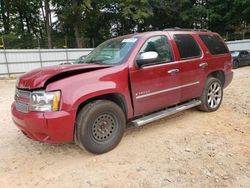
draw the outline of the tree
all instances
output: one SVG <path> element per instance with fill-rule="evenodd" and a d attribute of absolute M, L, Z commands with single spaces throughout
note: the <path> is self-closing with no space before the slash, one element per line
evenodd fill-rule
<path fill-rule="evenodd" d="M 10 5 L 9 1 L 1 0 L 0 1 L 0 11 L 1 15 L 2 25 L 0 25 L 0 27 L 3 27 L 5 33 L 9 33 L 10 29 Z"/>
<path fill-rule="evenodd" d="M 193 15 L 189 12 L 192 8 L 194 3 L 193 1 L 183 0 L 172 1 L 170 0 L 149 0 L 149 4 L 150 3 L 152 7 L 153 13 L 145 22 L 141 27 L 142 29 L 140 30 L 161 30 L 167 28 L 180 27 L 184 28 L 188 28 L 193 27 L 192 16 Z"/>
<path fill-rule="evenodd" d="M 243 39 L 244 37 L 244 33 L 248 31 L 249 31 L 250 17 L 249 18 L 250 10 L 250 0 L 232 0 L 222 1 L 216 0 L 212 0 L 207 2 L 207 7 L 209 14 L 209 29 L 218 32 L 223 35 L 226 36 L 230 33 L 234 33 L 241 32 L 243 33 Z"/>
<path fill-rule="evenodd" d="M 83 21 L 84 16 L 85 18 L 86 10 L 91 7 L 90 3 L 92 2 L 89 0 L 69 0 L 71 1 L 65 0 L 54 0 L 53 3 L 56 8 L 56 13 L 58 17 L 59 24 L 61 25 L 61 28 L 65 28 L 69 27 L 73 28 L 77 46 L 78 48 L 82 48 L 83 46 L 83 33 L 82 31 Z"/>
<path fill-rule="evenodd" d="M 51 28 L 51 24 L 52 26 L 51 20 L 50 5 L 50 1 L 48 0 L 44 0 L 45 14 L 45 21 L 44 19 L 47 34 L 48 46 L 48 48 L 52 48 L 52 43 Z M 42 2 L 41 4 L 43 4 Z"/>
<path fill-rule="evenodd" d="M 235 20 L 234 22 L 238 22 L 239 24 L 240 25 L 236 28 L 234 29 L 238 32 L 240 32 L 242 33 L 242 37 L 244 40 L 246 36 L 244 35 L 248 32 L 250 32 L 250 0 L 235 0 L 236 13 L 240 13 L 236 18 L 232 14 L 232 18 L 233 16 Z M 245 7 L 243 10 L 242 7 Z"/>
<path fill-rule="evenodd" d="M 40 26 L 39 28 L 40 23 L 39 10 L 39 0 L 26 1 L 24 0 L 0 0 L 1 8 L 0 27 L 2 22 L 2 28 L 0 28 L 0 32 L 4 35 L 5 41 L 5 47 L 9 47 L 22 48 L 22 47 L 29 48 L 33 48 L 35 44 L 33 40 L 36 35 L 40 32 Z"/>
<path fill-rule="evenodd" d="M 178 0 L 174 1 L 168 0 L 32 0 L 28 1 L 24 0 L 0 0 L 0 35 L 3 35 L 5 42 L 7 48 L 34 48 L 38 46 L 46 47 L 50 48 L 55 47 L 94 47 L 110 37 L 136 32 L 140 32 L 152 30 L 162 30 L 166 28 L 180 27 L 183 28 L 205 28 L 219 33 L 228 39 L 250 38 L 250 0 L 227 0 L 223 1 L 217 0 Z M 52 15 L 54 17 L 53 24 L 51 20 Z"/>

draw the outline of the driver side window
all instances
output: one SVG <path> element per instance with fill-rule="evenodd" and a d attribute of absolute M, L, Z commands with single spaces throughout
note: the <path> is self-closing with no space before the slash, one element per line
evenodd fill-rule
<path fill-rule="evenodd" d="M 246 51 L 242 51 L 241 54 L 242 55 L 246 56 L 247 55 L 250 53 Z"/>
<path fill-rule="evenodd" d="M 173 61 L 173 57 L 171 49 L 171 47 L 166 36 L 156 36 L 147 40 L 143 45 L 139 53 L 140 54 L 146 52 L 153 51 L 158 53 L 158 59 L 157 63 L 162 63 L 169 62 Z"/>

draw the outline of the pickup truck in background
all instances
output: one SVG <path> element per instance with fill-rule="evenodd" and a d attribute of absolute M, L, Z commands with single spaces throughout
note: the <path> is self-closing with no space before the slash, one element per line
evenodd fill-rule
<path fill-rule="evenodd" d="M 100 45 L 87 56 L 82 63 L 71 65 L 61 65 L 37 69 L 22 75 L 18 80 L 16 86 L 15 100 L 11 106 L 13 121 L 26 136 L 35 140 L 48 143 L 58 143 L 73 142 L 93 153 L 100 154 L 112 150 L 121 140 L 127 123 L 129 122 L 136 126 L 140 126 L 181 111 L 194 107 L 207 112 L 214 112 L 220 107 L 223 97 L 223 89 L 229 85 L 233 78 L 232 65 L 232 58 L 228 49 L 221 37 L 216 33 L 204 30 L 180 29 L 168 29 L 161 31 L 131 34 L 108 40 Z"/>

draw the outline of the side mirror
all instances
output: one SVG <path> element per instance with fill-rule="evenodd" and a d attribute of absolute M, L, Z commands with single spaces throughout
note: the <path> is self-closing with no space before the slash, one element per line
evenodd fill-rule
<path fill-rule="evenodd" d="M 140 67 L 141 67 L 148 64 L 155 62 L 158 58 L 158 56 L 159 56 L 157 52 L 153 51 L 148 51 L 150 52 L 145 52 L 140 54 L 136 61 L 137 65 Z"/>

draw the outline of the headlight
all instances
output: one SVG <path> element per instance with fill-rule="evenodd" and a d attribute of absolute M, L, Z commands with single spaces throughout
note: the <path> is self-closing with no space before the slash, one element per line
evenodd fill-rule
<path fill-rule="evenodd" d="M 43 111 L 41 112 L 48 111 L 57 111 L 59 110 L 60 96 L 60 91 L 49 92 L 41 91 L 33 91 L 30 96 L 29 112 L 30 111 Z"/>

